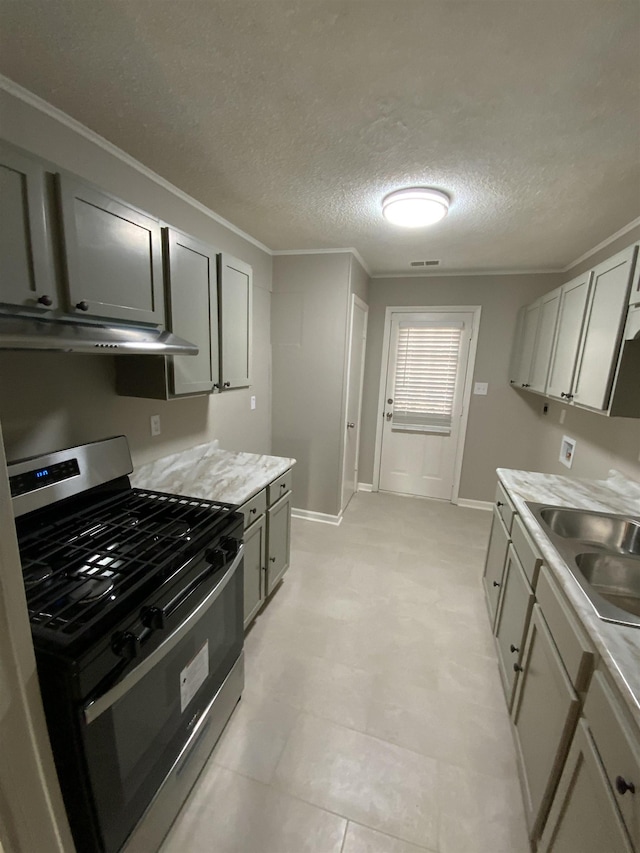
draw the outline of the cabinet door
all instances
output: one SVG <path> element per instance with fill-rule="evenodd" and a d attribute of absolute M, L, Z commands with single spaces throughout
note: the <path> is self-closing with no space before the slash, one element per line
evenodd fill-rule
<path fill-rule="evenodd" d="M 252 319 L 252 270 L 250 266 L 222 252 L 219 257 L 219 287 L 221 355 L 221 380 L 223 388 L 247 387 L 250 383 Z"/>
<path fill-rule="evenodd" d="M 556 791 L 545 828 L 537 848 L 538 853 L 603 853 L 634 853 L 603 771 L 586 722 L 581 720 L 576 730 L 572 745 Z"/>
<path fill-rule="evenodd" d="M 244 544 L 245 548 L 243 560 L 244 566 L 244 628 L 248 626 L 260 608 L 265 596 L 265 585 L 266 523 L 265 516 L 262 516 L 244 532 Z"/>
<path fill-rule="evenodd" d="M 557 288 L 541 298 L 536 340 L 532 362 L 530 381 L 530 388 L 543 394 L 546 389 L 559 306 L 561 289 Z"/>
<path fill-rule="evenodd" d="M 531 836 L 538 837 L 579 713 L 580 702 L 565 671 L 540 607 L 537 603 L 533 608 L 522 665 L 523 669 L 516 691 L 512 712 L 517 761 L 522 784 L 525 813 Z"/>
<path fill-rule="evenodd" d="M 557 327 L 546 394 L 559 399 L 568 398 L 572 391 L 579 346 L 584 324 L 585 314 L 592 276 L 591 271 L 562 286 Z"/>
<path fill-rule="evenodd" d="M 510 538 L 497 508 L 494 507 L 492 524 L 485 565 L 483 577 L 483 582 L 491 626 L 493 626 L 498 606 L 502 581 Z"/>
<path fill-rule="evenodd" d="M 595 268 L 591 294 L 573 398 L 575 403 L 598 410 L 607 410 L 613 376 L 617 361 L 628 297 L 635 247 L 631 247 Z"/>
<path fill-rule="evenodd" d="M 164 231 L 169 302 L 169 322 L 171 330 L 179 336 L 196 344 L 200 348 L 197 356 L 175 356 L 171 357 L 172 369 L 172 391 L 174 395 L 210 392 L 219 381 L 218 324 L 217 295 L 217 258 L 215 250 L 206 244 L 167 227 Z"/>
<path fill-rule="evenodd" d="M 517 384 L 520 374 L 520 364 L 522 356 L 522 335 L 527 306 L 522 306 L 519 310 L 516 318 L 514 339 L 512 349 L 509 370 L 509 383 L 512 385 Z"/>
<path fill-rule="evenodd" d="M 521 350 L 516 381 L 516 385 L 525 388 L 530 387 L 532 362 L 533 360 L 540 310 L 541 301 L 539 299 L 525 308 L 521 337 Z"/>
<path fill-rule="evenodd" d="M 267 595 L 271 595 L 280 580 L 289 566 L 290 558 L 290 531 L 291 491 L 268 509 L 268 539 L 267 588 Z"/>
<path fill-rule="evenodd" d="M 0 142 L 0 302 L 8 304 L 45 310 L 57 308 L 57 299 L 53 269 L 53 261 L 48 224 L 44 166 L 36 160 Z"/>
<path fill-rule="evenodd" d="M 525 638 L 529 619 L 535 598 L 514 547 L 509 545 L 503 581 L 502 596 L 495 629 L 498 660 L 508 707 L 510 707 L 517 678 L 520 673 L 520 662 L 523 656 Z"/>
<path fill-rule="evenodd" d="M 58 187 L 62 215 L 70 313 L 163 325 L 164 321 L 164 304 L 160 224 L 158 220 L 67 174 L 58 174 Z"/>

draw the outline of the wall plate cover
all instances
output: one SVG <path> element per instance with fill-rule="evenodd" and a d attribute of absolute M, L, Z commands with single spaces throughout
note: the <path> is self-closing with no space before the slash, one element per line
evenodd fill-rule
<path fill-rule="evenodd" d="M 473 391 L 474 395 L 488 395 L 488 382 L 475 382 Z"/>
<path fill-rule="evenodd" d="M 561 442 L 561 448 L 559 461 L 568 468 L 572 467 L 576 444 L 576 440 L 564 435 Z"/>
<path fill-rule="evenodd" d="M 150 430 L 152 436 L 157 436 L 161 434 L 161 430 L 160 415 L 152 415 L 150 418 Z"/>

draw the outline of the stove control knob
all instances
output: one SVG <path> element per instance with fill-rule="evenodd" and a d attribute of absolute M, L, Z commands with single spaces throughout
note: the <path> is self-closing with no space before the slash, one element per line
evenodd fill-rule
<path fill-rule="evenodd" d="M 220 545 L 227 555 L 228 559 L 233 559 L 237 554 L 239 550 L 240 545 L 239 540 L 233 537 L 224 537 Z"/>
<path fill-rule="evenodd" d="M 226 564 L 227 560 L 225 551 L 220 548 L 216 548 L 212 549 L 208 549 L 205 553 L 205 558 L 214 569 L 220 569 Z"/>
<path fill-rule="evenodd" d="M 145 627 L 155 630 L 159 630 L 165 627 L 165 618 L 163 610 L 154 606 L 149 607 L 144 607 L 141 612 L 141 619 Z"/>
<path fill-rule="evenodd" d="M 124 632 L 118 632 L 112 636 L 111 647 L 114 653 L 125 660 L 132 660 L 137 656 L 138 648 L 138 639 L 132 632 L 126 631 Z"/>

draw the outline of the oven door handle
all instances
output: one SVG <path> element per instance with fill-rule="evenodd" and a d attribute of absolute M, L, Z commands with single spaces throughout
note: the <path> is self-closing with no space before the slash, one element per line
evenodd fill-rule
<path fill-rule="evenodd" d="M 134 669 L 130 672 L 119 682 L 101 696 L 87 704 L 84 708 L 84 717 L 87 724 L 91 723 L 123 697 L 171 651 L 206 613 L 220 596 L 242 561 L 245 546 L 241 544 L 237 554 L 229 567 L 216 585 L 200 603 L 174 631 L 147 657 Z"/>

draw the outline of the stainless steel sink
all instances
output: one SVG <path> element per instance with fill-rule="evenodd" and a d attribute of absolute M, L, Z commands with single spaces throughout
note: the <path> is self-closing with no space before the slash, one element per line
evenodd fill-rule
<path fill-rule="evenodd" d="M 599 617 L 615 623 L 640 627 L 640 517 L 571 509 L 535 503 L 526 503 L 584 592 Z"/>
<path fill-rule="evenodd" d="M 622 516 L 585 511 L 551 507 L 546 507 L 540 510 L 540 518 L 551 531 L 564 538 L 578 539 L 586 544 L 601 546 L 607 550 L 623 553 L 640 555 L 640 522 Z"/>

